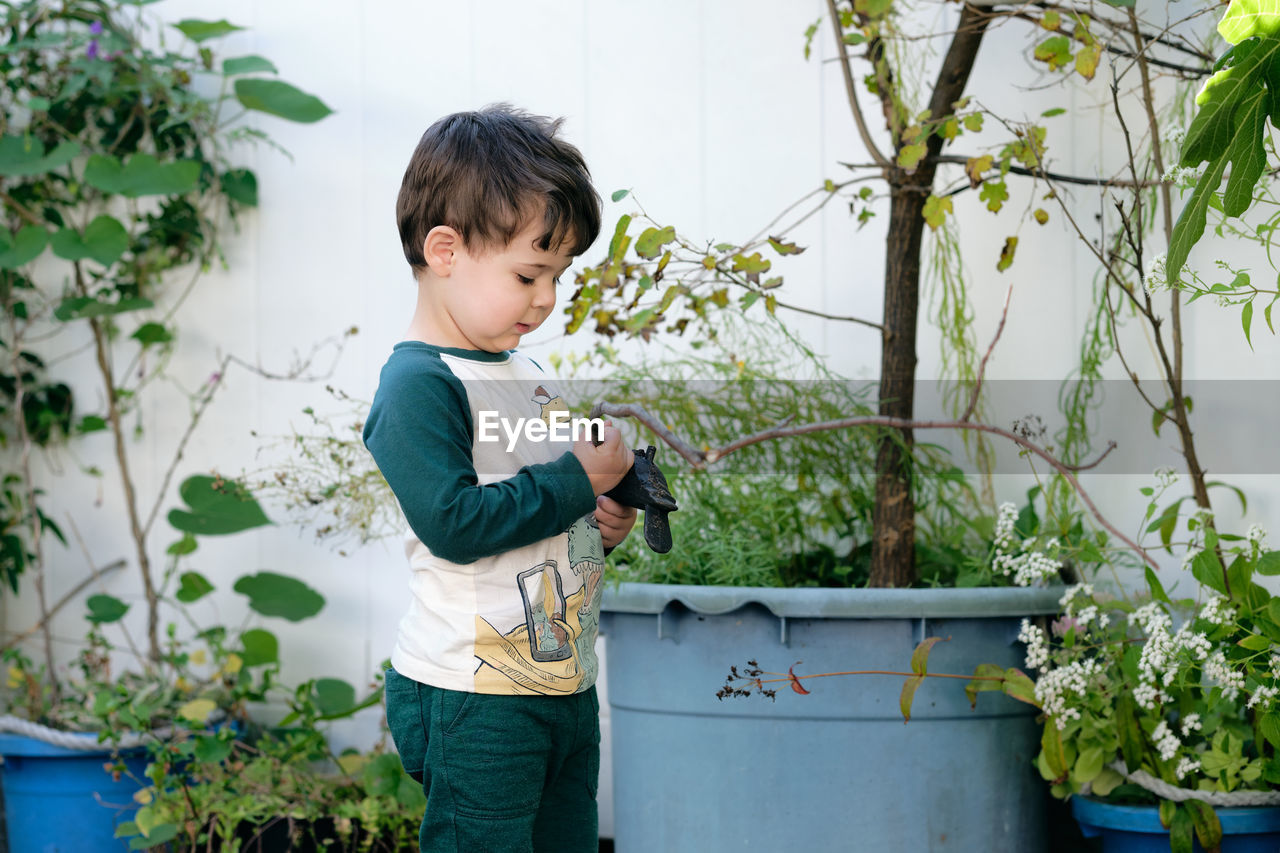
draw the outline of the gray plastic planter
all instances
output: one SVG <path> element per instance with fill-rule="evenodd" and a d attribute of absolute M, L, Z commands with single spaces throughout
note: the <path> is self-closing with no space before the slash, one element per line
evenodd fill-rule
<path fill-rule="evenodd" d="M 721 700 L 715 697 L 731 667 L 755 659 L 765 671 L 808 673 L 863 669 L 907 671 L 914 647 L 926 636 L 950 637 L 931 651 L 929 672 L 971 674 L 978 663 L 1023 667 L 1023 649 L 1016 639 L 1021 617 L 1055 613 L 1061 589 L 876 590 L 770 589 L 623 584 L 606 590 L 601 627 L 607 643 L 616 847 L 619 853 L 747 850 L 1038 851 L 1044 849 L 1044 785 L 1032 765 L 1039 739 L 1034 708 L 995 693 L 982 694 L 972 711 L 959 680 L 927 679 L 917 691 L 909 725 L 899 715 L 902 677 L 871 675 L 805 680 L 811 695 L 798 695 L 781 683 L 776 702 L 760 696 Z"/>

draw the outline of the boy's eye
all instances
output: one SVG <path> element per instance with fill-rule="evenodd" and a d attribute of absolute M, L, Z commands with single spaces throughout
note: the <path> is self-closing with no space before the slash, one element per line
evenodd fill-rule
<path fill-rule="evenodd" d="M 517 274 L 517 277 L 520 282 L 525 285 L 531 285 L 535 282 L 533 278 Z"/>

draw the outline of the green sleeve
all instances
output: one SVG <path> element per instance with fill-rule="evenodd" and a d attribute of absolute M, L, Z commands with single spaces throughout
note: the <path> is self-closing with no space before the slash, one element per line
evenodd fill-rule
<path fill-rule="evenodd" d="M 385 365 L 363 432 L 364 441 L 395 495 L 414 534 L 433 554 L 455 563 L 468 563 L 558 535 L 596 506 L 590 482 L 577 458 L 570 451 L 550 463 L 528 465 L 506 480 L 479 486 L 471 452 L 473 428 L 465 387 L 439 358 L 429 353 L 399 351 Z"/>

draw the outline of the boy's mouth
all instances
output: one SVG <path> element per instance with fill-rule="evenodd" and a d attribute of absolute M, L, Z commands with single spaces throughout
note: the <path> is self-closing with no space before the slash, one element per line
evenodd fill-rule
<path fill-rule="evenodd" d="M 517 323 L 515 327 L 518 333 L 523 335 L 531 331 L 533 327 L 529 324 L 523 323 Z"/>

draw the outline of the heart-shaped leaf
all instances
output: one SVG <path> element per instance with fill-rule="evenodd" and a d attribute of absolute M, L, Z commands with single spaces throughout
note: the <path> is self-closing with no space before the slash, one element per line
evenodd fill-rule
<path fill-rule="evenodd" d="M 186 572 L 180 576 L 180 587 L 174 596 L 177 600 L 184 603 L 191 603 L 198 600 L 209 593 L 213 591 L 214 587 L 204 576 L 196 572 Z"/>
<path fill-rule="evenodd" d="M 275 663 L 279 661 L 278 646 L 278 641 L 275 635 L 263 629 L 251 629 L 241 633 L 241 641 L 243 648 L 242 662 L 244 666 L 254 666 L 270 663 Z"/>
<path fill-rule="evenodd" d="M 129 237 L 125 227 L 114 217 L 104 214 L 95 218 L 86 228 L 83 237 L 73 228 L 63 228 L 53 235 L 51 243 L 54 254 L 66 260 L 75 261 L 89 258 L 106 267 L 112 266 L 129 247 Z"/>
<path fill-rule="evenodd" d="M 29 263 L 42 253 L 49 238 L 48 233 L 40 226 L 31 225 L 21 228 L 15 235 L 10 235 L 7 230 L 0 229 L 0 269 L 15 269 Z"/>
<path fill-rule="evenodd" d="M 112 596 L 101 594 L 95 594 L 86 601 L 89 611 L 86 618 L 95 624 L 105 624 L 118 621 L 129 611 L 129 605 Z"/>
<path fill-rule="evenodd" d="M 81 151 L 79 144 L 72 141 L 63 142 L 46 155 L 43 145 L 36 138 L 18 135 L 0 135 L 0 175 L 19 176 L 37 175 L 60 167 L 74 159 Z"/>
<path fill-rule="evenodd" d="M 204 475 L 196 475 L 185 480 L 180 487 L 180 496 L 190 510 L 171 509 L 168 517 L 170 524 L 177 530 L 199 535 L 224 535 L 272 523 L 248 490 L 236 482 Z"/>
<path fill-rule="evenodd" d="M 244 56 L 225 59 L 222 66 L 224 76 L 252 73 L 277 73 L 277 69 L 269 60 L 257 55 Z"/>

